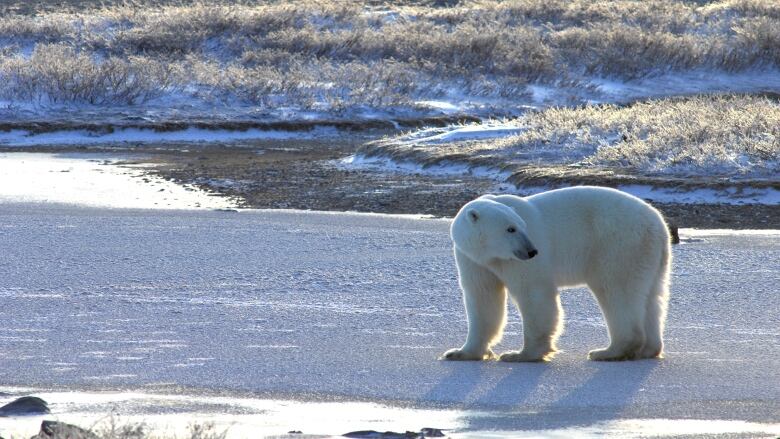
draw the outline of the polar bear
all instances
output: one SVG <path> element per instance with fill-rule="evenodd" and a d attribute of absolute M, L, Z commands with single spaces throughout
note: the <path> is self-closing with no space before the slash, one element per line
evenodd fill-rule
<path fill-rule="evenodd" d="M 525 198 L 512 195 L 485 195 L 464 205 L 452 223 L 451 234 L 468 323 L 468 333 L 464 346 L 447 351 L 442 358 L 448 360 L 480 360 L 496 358 L 490 347 L 500 341 L 506 320 L 506 299 L 508 294 L 519 308 L 523 324 L 524 344 L 522 350 L 503 353 L 499 360 L 513 362 L 549 360 L 556 351 L 556 339 L 561 331 L 562 315 L 558 288 L 587 285 L 595 296 L 607 323 L 610 340 L 609 347 L 589 352 L 590 360 L 626 360 L 661 357 L 663 349 L 662 333 L 666 315 L 671 261 L 670 237 L 665 221 L 659 212 L 638 198 L 617 190 L 600 187 L 581 186 L 549 191 Z"/>

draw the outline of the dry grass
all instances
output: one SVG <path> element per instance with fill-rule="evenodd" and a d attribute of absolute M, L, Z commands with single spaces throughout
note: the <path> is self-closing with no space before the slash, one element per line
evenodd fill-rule
<path fill-rule="evenodd" d="M 610 170 L 635 175 L 670 177 L 720 177 L 732 179 L 765 179 L 776 183 L 780 159 L 780 102 L 766 98 L 746 96 L 702 96 L 688 99 L 669 99 L 641 102 L 625 107 L 609 105 L 588 106 L 581 108 L 553 108 L 528 114 L 509 123 L 522 129 L 519 134 L 492 140 L 439 143 L 415 141 L 419 134 L 388 138 L 365 147 L 364 153 L 375 156 L 386 156 L 400 161 L 409 160 L 428 166 L 445 162 L 498 168 L 510 173 L 529 167 L 556 166 L 559 172 L 572 175 L 584 169 Z"/>
<path fill-rule="evenodd" d="M 167 92 L 272 107 L 289 97 L 287 104 L 302 109 L 409 106 L 414 100 L 439 98 L 448 94 L 518 98 L 525 95 L 528 82 L 574 84 L 591 75 L 625 79 L 652 76 L 666 72 L 705 68 L 726 71 L 780 67 L 780 4 L 772 0 L 729 0 L 699 4 L 685 0 L 611 1 L 522 0 L 510 1 L 479 0 L 452 2 L 457 7 L 433 8 L 434 2 L 370 2 L 364 5 L 334 0 L 317 1 L 267 2 L 251 5 L 239 3 L 153 1 L 91 9 L 79 12 L 42 12 L 38 15 L 3 14 L 0 18 L 0 77 L 8 87 L 1 92 L 5 98 L 36 99 L 41 102 L 138 103 Z M 39 77 L 73 78 L 74 85 L 59 83 L 53 88 Z"/>
<path fill-rule="evenodd" d="M 161 95 L 175 88 L 174 79 L 176 72 L 167 64 L 157 62 L 141 57 L 131 57 L 127 58 L 111 57 L 95 63 L 90 56 L 79 52 L 64 44 L 41 44 L 36 46 L 29 58 L 15 57 L 0 59 L 0 80 L 5 86 L 0 93 L 8 97 L 28 101 L 47 99 L 50 103 L 66 102 L 82 102 L 95 105 L 116 104 L 136 104 Z"/>
<path fill-rule="evenodd" d="M 157 433 L 145 423 L 121 422 L 117 416 L 112 414 L 98 421 L 88 428 L 84 428 L 66 423 L 56 422 L 47 424 L 45 420 L 40 433 L 31 439 L 164 439 L 171 436 Z M 218 431 L 213 423 L 195 423 L 189 425 L 184 439 L 225 439 L 227 435 L 227 430 Z"/>

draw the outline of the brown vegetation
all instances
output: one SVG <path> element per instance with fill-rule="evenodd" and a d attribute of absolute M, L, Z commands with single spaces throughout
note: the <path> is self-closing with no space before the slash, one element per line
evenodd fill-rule
<path fill-rule="evenodd" d="M 780 102 L 769 98 L 750 96 L 698 96 L 700 97 L 653 100 L 622 107 L 611 105 L 590 105 L 579 108 L 554 108 L 528 113 L 517 119 L 504 123 L 522 129 L 518 134 L 495 139 L 446 142 L 428 142 L 419 132 L 387 138 L 366 145 L 361 152 L 369 156 L 386 156 L 398 161 L 412 161 L 423 166 L 450 163 L 496 168 L 513 175 L 509 179 L 515 183 L 592 182 L 611 180 L 621 183 L 654 183 L 671 185 L 705 183 L 731 183 L 750 180 L 753 185 L 778 186 L 777 171 L 780 160 Z M 443 129 L 428 129 L 430 134 Z"/>
<path fill-rule="evenodd" d="M 42 12 L 37 15 L 3 14 L 0 20 L 0 76 L 3 97 L 94 104 L 135 104 L 165 93 L 217 100 L 233 99 L 265 107 L 289 105 L 299 108 L 341 110 L 359 105 L 375 108 L 413 105 L 415 100 L 455 94 L 517 98 L 528 93 L 524 86 L 530 82 L 574 84 L 591 75 L 626 79 L 651 76 L 666 72 L 705 68 L 730 71 L 780 67 L 780 4 L 771 0 L 726 0 L 701 4 L 684 0 L 614 1 L 519 0 L 502 2 L 491 0 L 448 2 L 457 6 L 441 8 L 431 6 L 438 2 L 369 2 L 364 5 L 333 0 L 327 1 L 266 2 L 256 5 L 213 2 L 144 2 L 69 12 Z"/>

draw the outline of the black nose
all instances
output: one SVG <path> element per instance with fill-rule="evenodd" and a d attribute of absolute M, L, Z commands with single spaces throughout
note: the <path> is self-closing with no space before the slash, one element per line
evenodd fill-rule
<path fill-rule="evenodd" d="M 529 259 L 532 258 L 538 254 L 538 251 L 535 249 L 528 251 L 528 255 Z"/>

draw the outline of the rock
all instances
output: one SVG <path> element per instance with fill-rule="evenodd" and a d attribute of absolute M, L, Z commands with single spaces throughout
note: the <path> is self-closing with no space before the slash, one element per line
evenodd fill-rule
<path fill-rule="evenodd" d="M 391 431 L 381 432 L 373 430 L 363 430 L 361 431 L 355 431 L 344 434 L 343 436 L 348 438 L 363 439 L 399 439 L 418 438 L 419 434 L 408 431 L 404 433 L 390 432 Z"/>
<path fill-rule="evenodd" d="M 388 431 L 384 432 L 380 432 L 372 430 L 366 430 L 347 433 L 343 435 L 345 437 L 359 439 L 422 439 L 436 437 L 444 437 L 442 430 L 434 428 L 424 428 L 419 432 L 408 431 L 401 433 Z"/>
<path fill-rule="evenodd" d="M 47 403 L 41 398 L 30 396 L 25 396 L 17 399 L 1 407 L 0 408 L 0 417 L 17 416 L 37 415 L 50 413 Z"/>
<path fill-rule="evenodd" d="M 39 432 L 36 436 L 31 437 L 31 439 L 100 439 L 97 435 L 91 432 L 76 426 L 56 421 L 48 421 L 44 420 L 41 425 L 41 428 Z"/>

